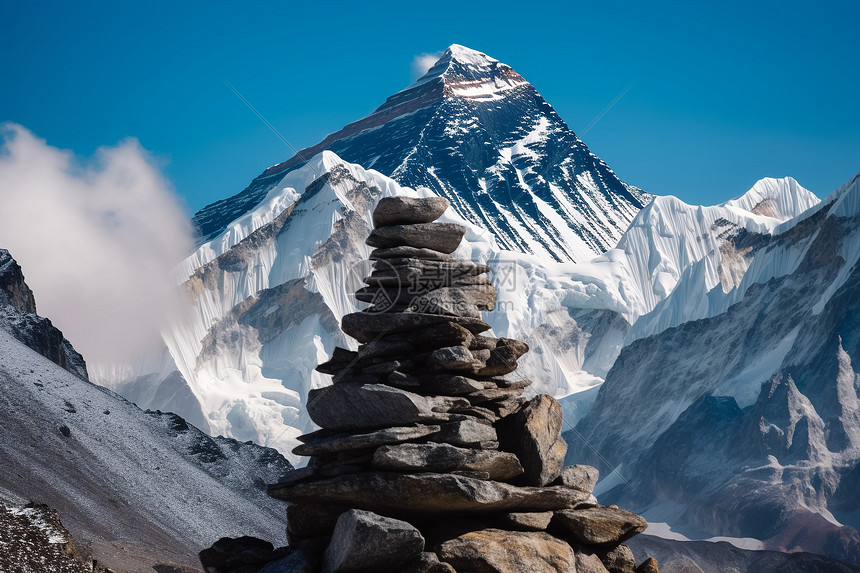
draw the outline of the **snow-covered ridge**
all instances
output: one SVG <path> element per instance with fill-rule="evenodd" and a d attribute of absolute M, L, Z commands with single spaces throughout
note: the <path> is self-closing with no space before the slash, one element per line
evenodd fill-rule
<path fill-rule="evenodd" d="M 627 342 L 655 334 L 672 326 L 713 315 L 723 309 L 712 302 L 719 294 L 733 292 L 743 281 L 760 280 L 747 277 L 748 269 L 756 265 L 755 248 L 764 242 L 756 238 L 777 235 L 784 227 L 784 223 L 802 215 L 819 203 L 819 199 L 788 176 L 782 179 L 765 178 L 756 183 L 749 191 L 727 202 L 710 207 L 689 205 L 674 197 L 657 197 L 638 214 L 617 245 L 628 257 L 634 283 L 640 286 L 644 305 L 636 311 L 640 316 L 628 334 Z"/>

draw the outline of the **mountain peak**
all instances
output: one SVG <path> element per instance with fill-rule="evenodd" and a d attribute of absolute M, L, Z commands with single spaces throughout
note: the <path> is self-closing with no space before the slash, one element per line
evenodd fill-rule
<path fill-rule="evenodd" d="M 451 44 L 443 53 L 439 60 L 447 58 L 458 62 L 462 64 L 476 66 L 486 66 L 499 63 L 497 60 L 484 53 L 459 44 Z"/>
<path fill-rule="evenodd" d="M 785 221 L 818 204 L 820 200 L 810 191 L 801 186 L 793 177 L 775 178 L 767 177 L 760 180 L 749 190 L 743 194 L 723 204 L 724 206 L 740 208 L 753 213 Z"/>
<path fill-rule="evenodd" d="M 416 87 L 439 80 L 444 87 L 444 95 L 451 97 L 459 97 L 485 99 L 500 99 L 502 92 L 527 84 L 527 82 L 509 66 L 482 52 L 457 44 L 452 44 L 442 54 L 429 70 L 411 86 L 403 92 L 409 91 Z"/>

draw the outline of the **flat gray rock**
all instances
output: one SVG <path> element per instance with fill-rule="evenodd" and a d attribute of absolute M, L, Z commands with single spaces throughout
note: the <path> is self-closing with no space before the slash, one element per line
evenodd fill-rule
<path fill-rule="evenodd" d="M 461 395 L 483 390 L 483 385 L 478 381 L 462 376 L 443 373 L 429 376 L 417 377 L 421 391 L 432 394 L 453 395 Z"/>
<path fill-rule="evenodd" d="M 407 246 L 401 246 L 389 248 L 376 248 L 369 254 L 369 259 L 374 260 L 379 260 L 395 258 L 413 258 L 425 260 L 431 260 L 452 261 L 459 260 L 454 256 L 429 249 L 418 248 Z"/>
<path fill-rule="evenodd" d="M 372 215 L 374 227 L 420 223 L 429 223 L 439 218 L 449 206 L 448 200 L 442 197 L 435 197 L 415 198 L 399 196 L 385 197 L 380 200 L 374 210 Z"/>
<path fill-rule="evenodd" d="M 351 509 L 339 517 L 330 542 L 323 556 L 322 573 L 344 573 L 362 571 L 374 571 L 397 570 L 400 566 L 421 554 L 424 549 L 424 539 L 418 530 L 407 522 L 386 517 L 367 511 Z"/>
<path fill-rule="evenodd" d="M 491 480 L 508 480 L 523 473 L 523 469 L 515 455 L 502 451 L 461 448 L 449 444 L 437 443 L 418 444 L 406 443 L 402 444 L 381 446 L 374 454 L 372 464 L 375 469 L 414 472 L 430 472 L 447 473 L 459 471 L 476 472 L 485 472 Z"/>
<path fill-rule="evenodd" d="M 488 311 L 494 308 L 497 294 L 495 288 L 491 285 L 475 285 L 471 286 L 447 287 L 437 289 L 420 296 L 410 302 L 410 306 L 416 311 L 437 314 L 445 314 L 455 316 L 463 316 L 480 317 L 480 311 Z"/>
<path fill-rule="evenodd" d="M 348 335 L 364 343 L 372 342 L 381 335 L 418 330 L 450 323 L 455 323 L 475 334 L 489 330 L 491 326 L 476 318 L 468 318 L 416 313 L 374 313 L 358 312 L 345 315 L 341 322 L 341 329 Z"/>
<path fill-rule="evenodd" d="M 296 446 L 292 451 L 295 455 L 312 456 L 337 453 L 361 449 L 374 448 L 382 445 L 395 444 L 420 438 L 437 433 L 441 430 L 441 426 L 435 425 L 418 425 L 414 426 L 385 428 L 374 432 L 358 434 L 344 434 L 323 438 Z M 302 470 L 294 470 L 294 473 Z M 303 479 L 308 476 L 302 476 Z"/>
<path fill-rule="evenodd" d="M 489 424 L 481 423 L 473 419 L 469 418 L 470 419 L 458 420 L 446 423 L 440 425 L 440 431 L 430 438 L 434 441 L 448 443 L 459 446 L 468 447 L 479 447 L 489 442 L 497 442 L 498 438 L 495 428 Z"/>
<path fill-rule="evenodd" d="M 409 246 L 434 250 L 445 254 L 449 254 L 456 250 L 465 234 L 465 227 L 451 223 L 422 223 L 420 224 L 398 225 L 387 226 L 374 229 L 366 240 L 366 244 L 370 246 L 387 248 L 401 246 Z"/>
<path fill-rule="evenodd" d="M 386 472 L 368 472 L 329 479 L 285 485 L 276 484 L 268 486 L 269 495 L 293 503 L 310 502 L 336 504 L 394 515 L 403 514 L 428 516 L 464 513 L 525 512 L 557 510 L 576 507 L 588 499 L 589 495 L 570 488 L 558 487 L 519 487 L 500 482 L 481 480 L 458 475 L 433 473 L 405 474 Z"/>
<path fill-rule="evenodd" d="M 520 513 L 516 512 L 504 514 L 500 519 L 504 525 L 513 529 L 532 531 L 545 531 L 554 516 L 553 512 L 534 512 Z"/>
<path fill-rule="evenodd" d="M 573 465 L 564 467 L 559 477 L 552 483 L 555 485 L 562 485 L 590 493 L 592 492 L 599 478 L 599 471 L 594 467 L 587 465 Z"/>
<path fill-rule="evenodd" d="M 647 521 L 639 515 L 622 509 L 606 507 L 596 507 L 592 508 L 556 511 L 553 522 L 568 532 L 573 541 L 590 545 L 619 544 L 646 529 Z"/>
<path fill-rule="evenodd" d="M 376 384 L 355 385 L 351 384 L 337 384 L 323 388 L 309 390 L 307 411 L 311 419 L 323 428 L 341 431 L 372 429 L 394 426 L 403 426 L 423 422 L 447 421 L 448 417 L 445 413 L 454 408 L 468 407 L 468 400 L 445 397 L 427 397 L 386 385 Z"/>
<path fill-rule="evenodd" d="M 549 395 L 539 395 L 521 407 L 518 412 L 505 418 L 498 428 L 501 448 L 516 454 L 526 471 L 523 477 L 523 483 L 534 486 L 543 486 L 553 481 L 560 475 L 568 446 L 561 436 L 562 412 L 560 404 Z"/>

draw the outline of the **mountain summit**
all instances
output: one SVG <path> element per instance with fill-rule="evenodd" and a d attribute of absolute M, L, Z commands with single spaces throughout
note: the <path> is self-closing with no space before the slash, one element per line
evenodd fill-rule
<path fill-rule="evenodd" d="M 455 44 L 449 47 L 421 79 L 390 97 L 370 115 L 348 125 L 286 161 L 268 168 L 238 195 L 207 206 L 194 216 L 203 243 L 218 235 L 232 221 L 256 207 L 286 173 L 302 165 L 323 150 L 332 150 L 345 160 L 386 174 L 402 185 L 415 188 L 426 187 L 449 200 L 456 211 L 467 220 L 492 232 L 502 248 L 567 261 L 582 262 L 613 247 L 634 216 L 650 199 L 649 195 L 621 181 L 604 162 L 594 155 L 532 86 L 509 66 L 477 51 Z"/>

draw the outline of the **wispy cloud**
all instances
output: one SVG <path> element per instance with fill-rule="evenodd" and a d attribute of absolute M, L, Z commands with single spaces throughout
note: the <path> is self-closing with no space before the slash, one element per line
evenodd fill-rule
<path fill-rule="evenodd" d="M 189 251 L 192 243 L 190 226 L 171 187 L 136 140 L 130 138 L 113 147 L 101 147 L 91 159 L 81 163 L 72 153 L 52 147 L 20 125 L 4 124 L 1 133 L 4 145 L 0 149 L 0 247 L 8 248 L 21 265 L 27 281 L 34 292 L 40 315 L 50 317 L 88 361 L 101 363 L 126 361 L 156 339 L 168 316 L 181 309 L 180 296 L 171 278 L 171 270 Z"/>
<path fill-rule="evenodd" d="M 439 58 L 443 52 L 436 52 L 434 53 L 424 53 L 414 56 L 412 63 L 412 80 L 414 81 L 418 79 L 426 73 Z"/>

